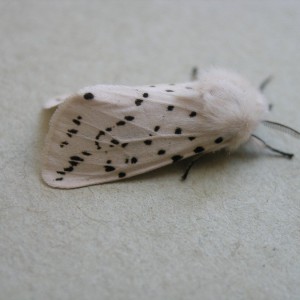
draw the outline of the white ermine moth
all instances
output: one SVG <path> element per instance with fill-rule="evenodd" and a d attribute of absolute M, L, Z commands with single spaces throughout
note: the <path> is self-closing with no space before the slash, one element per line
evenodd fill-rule
<path fill-rule="evenodd" d="M 268 112 L 268 103 L 261 91 L 267 82 L 263 83 L 259 89 L 254 87 L 239 75 L 226 70 L 214 68 L 200 73 L 199 79 L 186 83 L 137 86 L 97 85 L 84 88 L 71 95 L 67 95 L 50 100 L 45 107 L 49 108 L 58 106 L 51 119 L 42 158 L 42 177 L 49 186 L 60 188 L 73 188 L 114 181 L 134 176 L 178 161 L 189 157 L 225 149 L 231 152 L 250 139 L 255 139 L 270 150 L 289 158 L 294 155 L 272 148 L 253 133 L 257 126 L 262 122 L 271 127 L 285 130 L 300 137 L 300 133 L 286 126 L 266 120 Z M 191 163 L 183 177 L 185 178 L 192 164 Z"/>

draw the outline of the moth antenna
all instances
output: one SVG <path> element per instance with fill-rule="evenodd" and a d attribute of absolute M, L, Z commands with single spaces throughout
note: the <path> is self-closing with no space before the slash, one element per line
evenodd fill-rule
<path fill-rule="evenodd" d="M 291 158 L 295 155 L 293 154 L 284 152 L 280 150 L 274 148 L 267 144 L 267 143 L 257 136 L 252 134 L 252 137 L 256 139 L 262 143 L 266 148 L 272 151 L 280 154 L 285 157 L 289 159 L 293 159 Z"/>
<path fill-rule="evenodd" d="M 284 133 L 286 133 L 296 138 L 300 138 L 300 132 L 292 128 L 285 125 L 279 123 L 266 120 L 261 122 L 263 123 L 262 124 L 272 129 L 275 129 L 280 131 Z"/>
<path fill-rule="evenodd" d="M 272 81 L 273 77 L 274 76 L 269 75 L 271 76 L 269 76 L 265 79 L 263 80 L 259 86 L 259 90 L 263 92 L 267 85 Z"/>
<path fill-rule="evenodd" d="M 198 68 L 197 67 L 193 67 L 191 73 L 191 81 L 196 81 L 198 78 Z"/>
<path fill-rule="evenodd" d="M 193 166 L 200 158 L 200 156 L 196 158 L 190 162 L 184 173 L 181 178 L 182 181 L 185 181 L 190 171 Z"/>
<path fill-rule="evenodd" d="M 268 106 L 269 111 L 272 111 L 274 105 L 273 105 L 271 102 Z"/>

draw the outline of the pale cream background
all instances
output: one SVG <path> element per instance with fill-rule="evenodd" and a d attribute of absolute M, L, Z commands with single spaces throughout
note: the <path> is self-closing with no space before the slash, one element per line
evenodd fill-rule
<path fill-rule="evenodd" d="M 231 156 L 222 153 L 204 157 L 193 170 L 185 184 L 178 181 L 187 164 L 182 162 L 142 176 L 121 182 L 66 191 L 52 189 L 41 183 L 39 159 L 48 115 L 41 112 L 42 103 L 50 97 L 96 83 L 139 84 L 187 81 L 191 66 L 198 65 L 200 69 L 212 65 L 232 68 L 246 76 L 257 85 L 270 73 L 276 77 L 265 93 L 275 106 L 271 118 L 300 129 L 300 1 L 190 1 L 186 0 L 160 1 L 68 1 L 0 0 L 1 72 L 0 99 L 1 206 L 0 211 L 0 299 L 249 299 L 299 299 L 300 295 L 300 142 L 265 129 L 261 135 L 274 146 L 296 153 L 292 162 L 258 150 L 255 154 L 247 148 Z"/>

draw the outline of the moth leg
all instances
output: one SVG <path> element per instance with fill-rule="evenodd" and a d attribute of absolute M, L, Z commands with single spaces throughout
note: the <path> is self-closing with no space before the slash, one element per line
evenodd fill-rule
<path fill-rule="evenodd" d="M 198 157 L 197 157 L 189 163 L 189 164 L 184 173 L 181 177 L 181 180 L 184 181 L 185 181 L 191 169 L 195 163 L 199 160 L 201 156 L 200 156 Z"/>
<path fill-rule="evenodd" d="M 193 67 L 191 73 L 191 81 L 196 81 L 198 78 L 198 68 L 197 67 Z"/>
<path fill-rule="evenodd" d="M 295 155 L 293 154 L 284 152 L 280 150 L 274 148 L 269 145 L 264 141 L 262 139 L 255 135 L 252 135 L 252 137 L 256 139 L 262 143 L 265 147 L 271 151 L 279 154 L 289 159 L 293 159 L 291 158 Z"/>

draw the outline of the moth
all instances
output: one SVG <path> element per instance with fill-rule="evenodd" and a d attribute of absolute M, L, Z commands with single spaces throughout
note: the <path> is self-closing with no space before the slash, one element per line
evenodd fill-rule
<path fill-rule="evenodd" d="M 270 150 L 291 159 L 293 154 L 283 152 L 270 146 L 253 133 L 259 124 L 263 123 L 273 128 L 282 129 L 299 137 L 299 132 L 284 125 L 267 120 L 269 105 L 262 92 L 269 80 L 264 81 L 259 88 L 253 87 L 248 81 L 232 71 L 214 68 L 201 72 L 198 79 L 196 68 L 193 72 L 193 81 L 176 84 L 162 84 L 138 86 L 99 85 L 86 87 L 73 94 L 55 98 L 46 103 L 46 108 L 57 107 L 51 119 L 42 157 L 42 178 L 50 186 L 60 188 L 73 188 L 114 181 L 134 176 L 194 156 L 195 158 L 188 166 L 183 178 L 185 179 L 194 162 L 203 154 L 225 149 L 231 152 L 250 140 L 256 140 Z"/>

